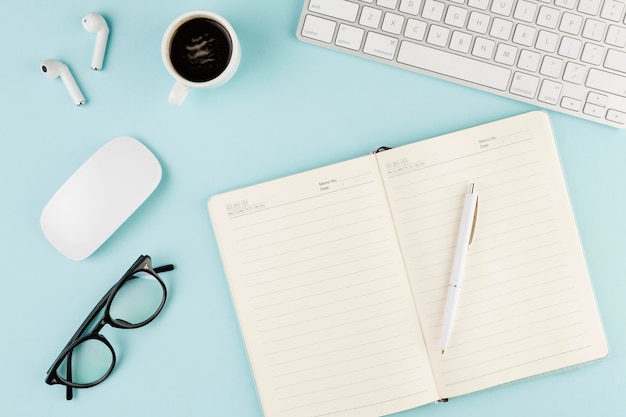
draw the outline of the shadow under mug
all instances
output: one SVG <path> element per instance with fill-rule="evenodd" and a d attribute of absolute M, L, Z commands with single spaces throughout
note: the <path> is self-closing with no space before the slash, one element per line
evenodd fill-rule
<path fill-rule="evenodd" d="M 191 88 L 213 88 L 224 84 L 233 76 L 239 65 L 241 54 L 241 49 L 239 41 L 233 27 L 221 16 L 213 12 L 201 10 L 195 10 L 183 14 L 176 18 L 167 28 L 162 39 L 161 53 L 163 62 L 166 68 L 176 81 L 168 97 L 168 101 L 175 105 L 181 105 Z"/>

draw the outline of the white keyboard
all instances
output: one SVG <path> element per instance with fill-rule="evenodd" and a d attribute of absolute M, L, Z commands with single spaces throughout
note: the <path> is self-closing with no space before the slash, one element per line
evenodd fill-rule
<path fill-rule="evenodd" d="M 626 1 L 612 0 L 384 0 L 305 0 L 297 34 L 300 40 L 472 87 L 619 128 L 626 128 Z"/>

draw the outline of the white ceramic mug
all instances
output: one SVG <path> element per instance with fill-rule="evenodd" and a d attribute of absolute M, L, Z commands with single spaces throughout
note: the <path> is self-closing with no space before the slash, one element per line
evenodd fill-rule
<path fill-rule="evenodd" d="M 176 81 L 167 100 L 174 105 L 181 105 L 191 88 L 210 88 L 222 85 L 232 78 L 239 65 L 241 54 L 241 47 L 235 31 L 228 21 L 214 12 L 202 10 L 195 10 L 180 15 L 169 25 L 163 36 L 161 49 L 162 59 L 166 68 Z"/>

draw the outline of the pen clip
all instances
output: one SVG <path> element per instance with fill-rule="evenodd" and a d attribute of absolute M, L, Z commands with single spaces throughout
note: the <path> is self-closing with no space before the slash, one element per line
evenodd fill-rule
<path fill-rule="evenodd" d="M 472 227 L 470 234 L 469 243 L 468 241 L 468 246 L 472 243 L 476 227 L 478 208 L 478 198 L 477 196 L 474 212 Z"/>

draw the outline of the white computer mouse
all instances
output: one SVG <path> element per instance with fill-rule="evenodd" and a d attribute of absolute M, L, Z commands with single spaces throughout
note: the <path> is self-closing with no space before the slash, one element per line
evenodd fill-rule
<path fill-rule="evenodd" d="M 140 142 L 130 137 L 118 137 L 108 142 L 87 160 L 59 189 L 44 208 L 40 220 L 43 233 L 53 246 L 69 259 L 80 260 L 89 256 L 107 240 L 153 192 L 161 180 L 162 170 L 158 161 L 151 151 Z"/>

